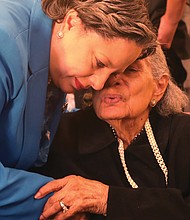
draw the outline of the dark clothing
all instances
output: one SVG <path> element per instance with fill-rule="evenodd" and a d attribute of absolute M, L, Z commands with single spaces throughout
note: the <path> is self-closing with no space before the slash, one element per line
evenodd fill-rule
<path fill-rule="evenodd" d="M 188 34 L 187 28 L 185 23 L 181 20 L 179 23 L 170 49 L 164 51 L 166 56 L 169 67 L 172 75 L 175 80 L 181 89 L 182 87 L 183 89 L 183 84 L 186 79 L 187 74 L 185 69 L 182 64 L 181 59 L 185 60 L 190 58 L 190 37 Z M 166 4 L 167 0 L 146 0 L 150 17 L 150 19 L 155 27 L 158 28 L 159 26 L 161 17 L 164 15 L 166 8 Z"/>
<path fill-rule="evenodd" d="M 178 56 L 182 59 L 189 59 L 190 57 L 190 37 L 188 34 L 187 28 L 185 23 L 181 20 L 179 23 L 171 46 Z M 147 1 L 147 5 L 150 18 L 154 26 L 158 28 L 159 26 L 161 17 L 164 15 L 166 8 L 166 4 L 167 0 L 145 0 Z"/>
<path fill-rule="evenodd" d="M 125 158 L 127 166 L 132 177 L 139 186 L 139 189 L 132 189 L 129 184 L 126 178 L 123 170 L 118 152 L 118 143 L 107 123 L 97 118 L 92 108 L 85 110 L 81 110 L 77 112 L 64 114 L 60 122 L 58 130 L 50 150 L 48 162 L 42 173 L 58 178 L 71 174 L 80 175 L 87 178 L 100 181 L 110 186 L 109 191 L 107 217 L 97 215 L 93 215 L 91 219 L 128 220 L 170 220 L 190 220 L 190 116 L 185 114 L 178 114 L 164 118 L 153 111 L 150 116 L 150 122 L 158 145 L 163 156 L 169 171 L 169 185 L 166 187 L 164 176 L 154 156 L 148 141 L 145 131 L 143 130 L 140 136 L 137 137 L 125 151 Z"/>

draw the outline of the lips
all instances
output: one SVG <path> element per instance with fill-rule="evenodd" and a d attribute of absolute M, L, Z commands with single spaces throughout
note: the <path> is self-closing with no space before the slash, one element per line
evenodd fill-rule
<path fill-rule="evenodd" d="M 112 94 L 114 95 L 107 95 L 102 98 L 103 102 L 107 104 L 115 104 L 121 101 L 122 101 L 122 96 L 117 94 Z"/>
<path fill-rule="evenodd" d="M 80 90 L 85 88 L 80 81 L 76 78 L 75 77 L 75 81 L 76 89 L 79 90 Z"/>

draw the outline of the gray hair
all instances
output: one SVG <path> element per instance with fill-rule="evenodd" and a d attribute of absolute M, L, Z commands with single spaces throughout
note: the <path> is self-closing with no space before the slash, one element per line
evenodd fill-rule
<path fill-rule="evenodd" d="M 159 101 L 155 107 L 157 111 L 160 115 L 167 116 L 171 114 L 179 113 L 183 111 L 184 107 L 186 107 L 189 101 L 189 100 L 186 94 L 177 86 L 172 77 L 169 70 L 166 60 L 165 56 L 160 46 L 158 46 L 155 53 L 151 55 L 147 58 L 151 67 L 154 80 L 159 80 L 163 75 L 167 75 L 169 78 L 169 82 L 166 90 L 163 96 L 160 101 Z"/>
<path fill-rule="evenodd" d="M 146 4 L 144 0 L 42 0 L 42 7 L 45 13 L 52 19 L 56 22 L 61 22 L 69 10 L 73 9 L 76 11 L 84 26 L 85 30 L 94 31 L 99 34 L 105 38 L 126 38 L 136 42 L 139 46 L 143 47 L 141 56 L 143 57 L 147 56 L 155 51 L 156 44 L 156 35 L 152 24 L 149 19 Z"/>

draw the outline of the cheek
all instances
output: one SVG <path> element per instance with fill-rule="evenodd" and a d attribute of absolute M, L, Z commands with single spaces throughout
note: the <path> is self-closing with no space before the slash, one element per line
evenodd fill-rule
<path fill-rule="evenodd" d="M 140 105 L 139 106 L 139 109 L 143 110 L 143 111 L 147 109 L 149 109 L 149 105 L 151 100 L 153 96 L 153 91 L 154 89 L 152 83 L 148 84 L 145 84 L 145 85 L 142 89 L 140 93 L 139 98 L 137 100 L 136 104 Z"/>
<path fill-rule="evenodd" d="M 87 49 L 86 51 L 85 48 L 77 48 L 77 51 L 76 48 L 73 48 L 75 49 L 71 51 L 67 51 L 67 53 L 65 55 L 67 62 L 70 66 L 82 66 L 84 68 L 86 66 L 88 66 L 91 60 L 90 53 Z"/>
<path fill-rule="evenodd" d="M 92 70 L 90 65 L 88 61 L 88 60 L 79 59 L 79 61 L 76 60 L 78 59 L 72 59 L 74 60 L 70 60 L 64 64 L 66 64 L 66 69 L 63 65 L 63 68 L 65 68 L 70 76 L 83 77 L 90 76 L 92 74 Z"/>
<path fill-rule="evenodd" d="M 149 105 L 150 101 L 151 100 L 153 96 L 154 88 L 152 81 L 152 80 L 146 78 L 145 80 L 139 79 L 138 82 L 134 83 L 133 85 L 133 89 L 130 89 L 129 87 L 129 92 L 128 96 L 129 98 L 127 103 L 128 109 L 131 113 L 137 111 L 145 110 Z"/>
<path fill-rule="evenodd" d="M 136 95 L 139 95 L 139 98 L 143 98 L 142 97 L 146 99 L 147 98 L 151 96 L 152 96 L 154 88 L 154 85 L 152 79 L 147 78 L 143 79 L 139 80 L 140 81 L 135 84 L 137 84 L 136 87 Z M 138 85 L 139 83 L 139 87 Z"/>
<path fill-rule="evenodd" d="M 102 119 L 104 119 L 106 116 L 107 112 L 107 108 L 101 100 L 100 96 L 95 96 L 97 97 L 93 97 L 93 106 L 97 116 Z"/>
<path fill-rule="evenodd" d="M 99 97 L 95 95 L 94 97 L 94 94 L 92 98 L 93 108 L 94 108 L 96 112 L 98 112 L 98 108 L 99 110 L 101 104 L 100 103 L 100 98 Z"/>

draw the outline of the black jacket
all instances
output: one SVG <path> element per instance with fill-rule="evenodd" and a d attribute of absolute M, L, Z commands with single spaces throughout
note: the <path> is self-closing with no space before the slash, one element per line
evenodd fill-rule
<path fill-rule="evenodd" d="M 108 202 L 107 219 L 112 220 L 171 220 L 190 220 L 190 116 L 185 114 L 179 114 L 167 117 L 162 117 L 156 113 L 151 113 L 150 120 L 157 143 L 163 156 L 169 170 L 169 184 L 167 188 L 165 184 L 164 176 L 153 154 L 144 131 L 141 134 L 125 151 L 126 162 L 130 173 L 132 177 L 139 185 L 139 189 L 132 189 L 128 183 L 123 170 L 118 152 L 118 143 L 113 134 L 108 124 L 98 119 L 92 109 L 78 111 L 74 113 L 67 113 L 62 116 L 58 130 L 51 148 L 47 165 L 43 168 L 43 173 L 58 178 L 71 174 L 80 175 L 84 177 L 100 181 L 110 186 L 109 191 Z M 105 217 L 99 215 L 95 215 L 90 219 L 104 219 Z"/>

